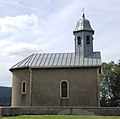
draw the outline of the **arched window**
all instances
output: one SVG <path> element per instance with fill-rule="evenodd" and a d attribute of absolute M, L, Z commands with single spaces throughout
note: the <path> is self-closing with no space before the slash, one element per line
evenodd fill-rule
<path fill-rule="evenodd" d="M 65 81 L 61 81 L 60 86 L 60 97 L 64 99 L 68 99 L 69 97 L 69 85 L 68 81 L 64 80 Z"/>
<path fill-rule="evenodd" d="M 81 37 L 79 35 L 77 38 L 77 44 L 80 45 L 81 45 Z"/>
<path fill-rule="evenodd" d="M 90 37 L 91 36 L 87 35 L 86 40 L 86 44 L 90 44 Z"/>
<path fill-rule="evenodd" d="M 21 92 L 22 94 L 26 94 L 27 86 L 27 85 L 26 81 L 22 81 L 21 88 Z"/>

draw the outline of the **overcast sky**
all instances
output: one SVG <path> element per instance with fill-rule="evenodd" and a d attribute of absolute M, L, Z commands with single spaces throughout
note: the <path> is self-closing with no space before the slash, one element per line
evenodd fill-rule
<path fill-rule="evenodd" d="M 94 51 L 101 51 L 102 59 L 103 62 L 108 62 L 113 61 L 117 62 L 120 58 L 120 36 L 119 38 L 120 32 L 120 0 L 0 0 L 0 86 L 12 86 L 11 80 L 12 78 L 11 71 L 10 73 L 9 68 L 21 60 L 33 53 L 40 52 L 74 52 L 74 40 L 73 31 L 75 28 L 77 21 L 81 18 L 82 14 L 82 9 L 85 8 L 85 14 L 86 18 L 90 21 L 92 27 L 95 31 L 94 38 Z"/>

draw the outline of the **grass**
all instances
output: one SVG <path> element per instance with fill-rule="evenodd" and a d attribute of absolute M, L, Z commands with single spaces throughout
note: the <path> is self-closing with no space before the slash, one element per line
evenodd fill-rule
<path fill-rule="evenodd" d="M 81 116 L 67 115 L 38 115 L 40 116 L 36 115 L 38 116 L 34 116 L 24 115 L 26 116 L 22 116 L 10 117 L 1 117 L 0 119 L 120 119 L 120 116 Z"/>

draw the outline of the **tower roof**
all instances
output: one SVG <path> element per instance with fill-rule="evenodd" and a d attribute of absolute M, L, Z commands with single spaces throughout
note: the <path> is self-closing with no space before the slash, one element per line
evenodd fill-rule
<path fill-rule="evenodd" d="M 86 19 L 84 14 L 83 13 L 82 19 L 78 20 L 77 24 L 74 31 L 73 32 L 73 33 L 81 31 L 89 31 L 93 32 L 94 35 L 94 31 L 91 26 L 89 20 Z"/>

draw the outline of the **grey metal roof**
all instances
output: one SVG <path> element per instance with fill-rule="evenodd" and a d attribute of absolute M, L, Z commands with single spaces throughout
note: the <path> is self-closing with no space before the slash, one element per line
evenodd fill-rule
<path fill-rule="evenodd" d="M 81 57 L 80 55 L 75 55 L 75 53 L 39 53 L 33 54 L 21 61 L 16 64 L 12 67 L 11 67 L 10 71 L 11 70 L 18 68 L 23 68 L 27 67 L 34 68 L 49 68 L 66 67 L 97 67 L 101 65 L 101 59 L 100 52 L 94 52 L 93 55 L 88 58 Z"/>
<path fill-rule="evenodd" d="M 77 24 L 75 28 L 74 32 L 83 30 L 92 31 L 94 34 L 94 31 L 91 26 L 89 20 L 88 20 L 84 18 L 81 18 L 83 19 L 78 20 Z"/>

